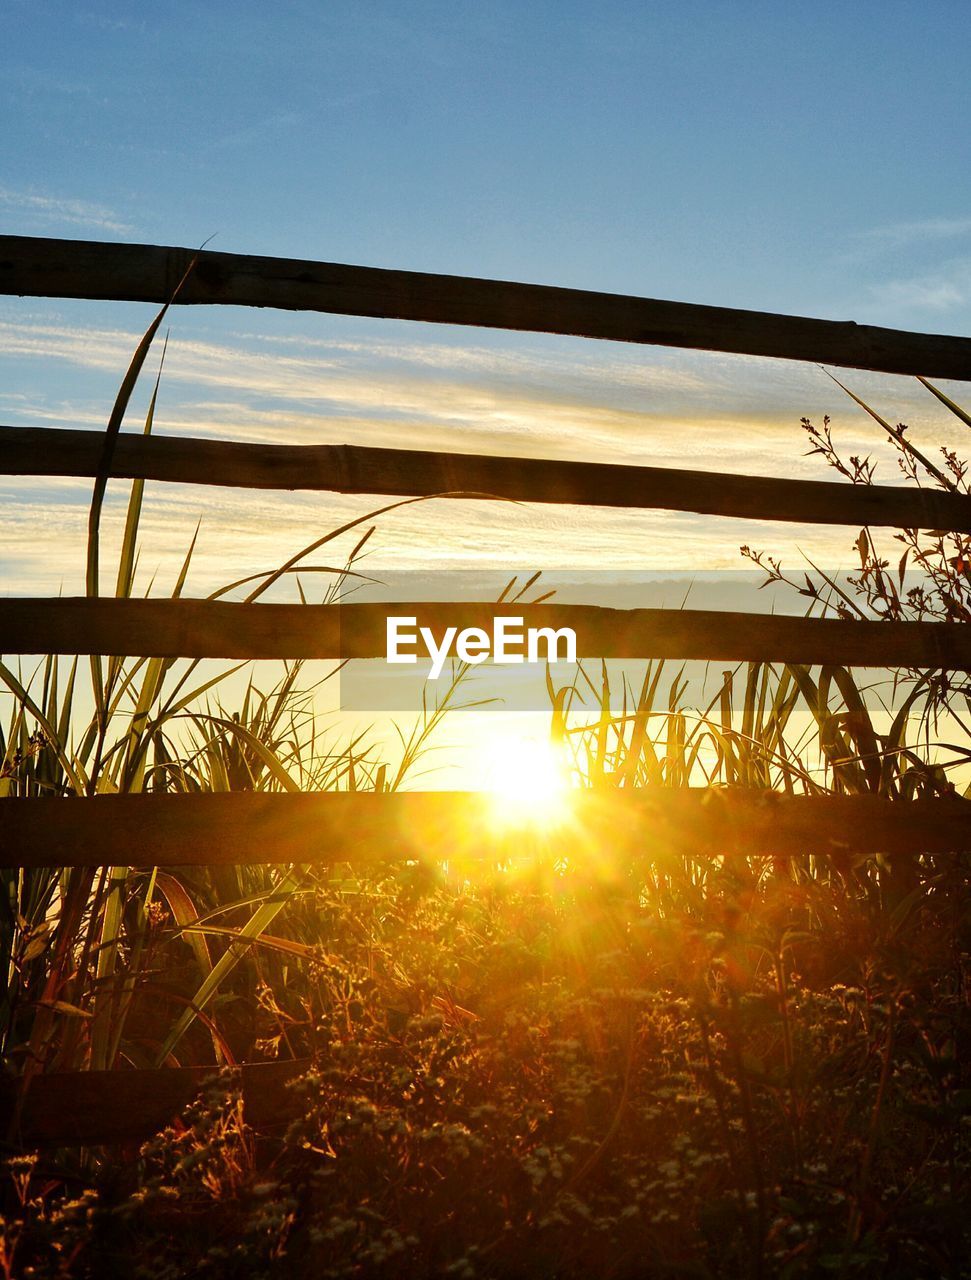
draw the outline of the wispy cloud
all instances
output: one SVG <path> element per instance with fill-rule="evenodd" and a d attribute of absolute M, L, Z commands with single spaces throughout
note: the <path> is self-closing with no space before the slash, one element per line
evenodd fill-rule
<path fill-rule="evenodd" d="M 796 563 L 800 543 L 831 563 L 838 563 L 850 543 L 845 530 L 792 526 L 647 510 L 619 511 L 435 498 L 379 516 L 367 570 L 486 566 L 512 572 L 546 569 L 717 569 L 746 567 L 737 552 L 741 543 L 770 548 Z M 188 586 L 189 595 L 203 594 L 244 575 L 272 569 L 322 534 L 385 504 L 382 498 L 335 494 L 296 494 L 152 484 L 147 487 L 141 525 L 140 581 L 144 587 L 152 577 L 163 595 L 175 580 L 198 521 L 202 522 Z M 77 594 L 83 592 L 87 518 L 91 482 L 43 480 L 0 484 L 0 594 Z M 125 524 L 126 488 L 121 482 L 111 485 L 102 528 L 106 576 L 116 560 Z M 339 563 L 360 535 L 353 531 L 333 547 L 326 563 Z M 322 578 L 308 576 L 305 584 L 311 594 L 321 586 Z"/>
<path fill-rule="evenodd" d="M 104 206 L 76 199 L 58 197 L 4 187 L 0 187 L 0 207 L 8 213 L 18 215 L 26 221 L 31 228 L 42 227 L 49 230 L 54 224 L 62 224 L 67 226 L 92 228 L 117 234 L 124 234 L 131 231 L 132 227 L 120 220 L 113 211 Z"/>
<path fill-rule="evenodd" d="M 876 249 L 890 250 L 920 244 L 964 237 L 971 238 L 971 218 L 943 218 L 939 217 L 883 225 L 868 229 L 857 234 L 854 238 L 857 243 Z"/>
<path fill-rule="evenodd" d="M 275 112 L 239 129 L 230 132 L 214 140 L 211 145 L 214 149 L 238 146 L 248 146 L 277 137 L 282 132 L 291 131 L 303 123 L 306 118 L 305 113 L 289 110 Z"/>
<path fill-rule="evenodd" d="M 143 18 L 113 16 L 109 17 L 103 14 L 85 10 L 79 10 L 74 15 L 74 20 L 78 25 L 92 27 L 102 31 L 115 32 L 129 31 L 144 32 L 146 28 L 146 23 Z"/>
<path fill-rule="evenodd" d="M 228 390 L 246 396 L 319 407 L 323 412 L 337 403 L 345 408 L 364 405 L 400 418 L 415 415 L 500 415 L 505 411 L 515 414 L 537 404 L 600 407 L 606 403 L 646 412 L 677 396 L 707 397 L 719 379 L 715 369 L 707 377 L 685 366 L 603 360 L 590 362 L 551 353 L 536 355 L 474 347 L 292 338 L 270 340 L 243 333 L 223 342 L 173 336 L 166 364 L 166 380 Z M 94 327 L 78 328 L 36 319 L 0 321 L 4 356 L 57 360 L 87 369 L 121 373 L 141 335 L 132 331 Z"/>
<path fill-rule="evenodd" d="M 831 414 L 839 423 L 842 446 L 865 454 L 875 445 L 870 424 L 816 368 L 750 357 L 616 348 L 612 343 L 580 352 L 577 343 L 540 341 L 535 349 L 374 338 L 266 337 L 239 331 L 218 338 L 174 335 L 168 349 L 156 429 L 215 438 L 301 443 L 336 443 L 651 464 L 767 474 L 819 474 L 812 462 L 803 458 L 799 416 Z M 73 327 L 34 315 L 15 322 L 13 306 L 0 310 L 0 348 L 9 370 L 0 406 L 5 421 L 100 428 L 139 334 L 119 328 Z M 926 419 L 929 397 L 909 381 L 856 374 L 853 389 L 918 429 Z M 72 390 L 71 367 L 99 375 L 103 388 L 95 398 L 89 381 L 82 396 Z M 25 385 L 34 391 L 27 400 L 20 398 Z"/>
<path fill-rule="evenodd" d="M 945 312 L 971 303 L 971 258 L 962 258 L 930 271 L 871 285 L 870 293 L 873 301 L 898 313 L 912 310 L 936 312 Z"/>
<path fill-rule="evenodd" d="M 216 332 L 186 315 L 169 346 L 155 430 L 170 434 L 301 443 L 333 442 L 569 458 L 823 478 L 817 462 L 805 457 L 798 416 L 834 414 L 843 451 L 881 455 L 880 432 L 816 369 L 777 361 L 600 345 L 581 350 L 578 342 L 540 338 L 531 345 L 358 338 Z M 738 565 L 737 547 L 742 540 L 794 559 L 800 542 L 834 563 L 847 537 L 845 530 L 808 531 L 754 522 L 725 522 L 697 516 L 436 500 L 385 516 L 377 561 L 398 567 L 492 563 L 512 568 L 562 567 L 565 547 L 573 565 L 724 567 Z M 198 516 L 205 515 L 191 589 L 202 593 L 233 577 L 273 566 L 321 532 L 381 504 L 380 498 L 322 493 L 292 494 L 151 484 L 146 499 L 143 558 L 146 578 L 159 568 L 159 583 L 172 581 Z M 0 391 L 0 421 L 102 429 L 114 392 L 140 334 L 118 326 L 71 327 L 58 313 L 7 304 L 0 309 L 0 353 L 7 390 Z M 90 482 L 12 477 L 0 482 L 0 591 L 80 590 Z M 911 381 L 859 374 L 851 385 L 895 419 L 903 416 L 917 430 L 929 422 L 938 403 L 914 384 L 927 406 L 925 422 L 911 413 Z M 124 484 L 111 485 L 105 521 L 106 564 L 124 525 Z"/>

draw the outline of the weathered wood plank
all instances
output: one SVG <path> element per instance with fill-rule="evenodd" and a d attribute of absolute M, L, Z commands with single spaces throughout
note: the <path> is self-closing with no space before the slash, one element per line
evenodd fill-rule
<path fill-rule="evenodd" d="M 900 331 L 865 325 L 539 285 L 206 251 L 199 253 L 197 264 L 179 297 L 179 304 L 236 304 L 574 335 L 618 341 L 771 356 L 882 371 L 959 379 L 971 379 L 971 338 Z M 186 248 L 5 236 L 0 238 L 0 291 L 5 294 L 162 302 L 170 298 L 194 254 Z"/>
<path fill-rule="evenodd" d="M 115 443 L 111 473 L 113 477 L 265 489 L 310 490 L 408 496 L 462 493 L 528 502 L 675 510 L 714 515 L 795 522 L 942 529 L 971 533 L 971 496 L 926 489 L 771 478 L 679 469 L 340 445 L 289 446 L 122 433 Z M 99 432 L 2 426 L 0 430 L 0 474 L 94 477 L 98 472 L 104 438 Z"/>
<path fill-rule="evenodd" d="M 416 602 L 333 605 L 249 604 L 191 599 L 0 598 L 0 654 L 87 654 L 203 658 L 368 658 L 385 656 L 388 615 L 411 616 L 440 635 L 446 625 L 492 629 L 494 617 L 523 617 L 525 627 L 572 627 L 576 632 L 578 658 L 668 658 L 860 666 L 971 669 L 971 628 L 955 623 L 872 622 L 775 616 L 716 611 L 644 609 L 623 610 L 585 605 L 499 605 L 492 603 L 438 603 Z"/>
<path fill-rule="evenodd" d="M 497 823 L 499 810 L 490 795 L 477 792 L 340 792 L 285 794 L 235 793 L 119 795 L 90 798 L 7 798 L 0 800 L 0 866 L 156 866 L 304 863 L 365 865 L 412 859 L 500 860 L 523 847 L 523 829 Z M 816 853 L 907 854 L 971 850 L 971 801 L 958 798 L 898 802 L 875 796 L 794 796 L 741 789 L 620 789 L 571 792 L 568 817 L 552 834 L 557 851 L 584 857 L 594 845 L 623 861 L 672 848 L 689 853 L 739 855 Z"/>
<path fill-rule="evenodd" d="M 0 1082 L 0 1129 L 8 1143 L 21 1147 L 61 1145 L 94 1145 L 144 1140 L 165 1128 L 193 1101 L 206 1081 L 215 1075 L 215 1066 L 147 1070 L 56 1073 L 34 1077 L 22 1099 L 18 1097 L 19 1083 L 9 1078 Z M 285 1086 L 309 1066 L 308 1062 L 288 1061 L 240 1065 L 234 1072 L 242 1091 L 245 1121 L 259 1129 L 286 1123 L 298 1114 L 299 1102 Z"/>

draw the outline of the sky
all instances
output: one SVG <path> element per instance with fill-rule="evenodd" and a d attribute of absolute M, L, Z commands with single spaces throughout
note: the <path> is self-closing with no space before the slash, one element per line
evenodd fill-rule
<path fill-rule="evenodd" d="M 575 4 L 574 0 L 252 3 L 105 4 L 7 0 L 1 61 L 0 225 L 11 234 L 196 246 L 210 238 L 213 249 L 527 281 L 956 334 L 971 334 L 971 94 L 967 73 L 971 10 L 964 0 L 791 4 L 754 0 Z M 815 365 L 494 331 L 231 308 L 174 308 L 155 427 L 158 432 L 299 443 L 345 442 L 620 461 L 827 478 L 817 459 L 806 458 L 799 418 L 831 415 L 840 447 L 881 458 L 878 480 L 896 477 L 878 429 Z M 737 568 L 743 541 L 799 566 L 804 553 L 833 566 L 850 560 L 855 532 L 696 517 L 435 501 L 382 518 L 373 542 L 375 566 L 486 565 L 505 571 L 586 566 L 694 571 Z M 154 309 L 143 305 L 0 298 L 0 423 L 102 429 L 125 366 Z M 379 505 L 379 499 L 147 486 L 141 572 L 167 592 L 200 518 L 190 594 L 275 564 L 325 530 Z M 81 590 L 88 483 L 0 477 L 0 591 L 19 595 Z M 912 379 L 852 372 L 841 376 L 893 421 L 907 421 L 926 447 L 962 442 L 935 402 Z M 125 486 L 115 484 L 104 530 L 109 547 L 121 528 Z M 130 429 L 140 429 L 150 378 L 133 406 Z M 953 398 L 971 401 L 968 383 L 948 383 Z"/>

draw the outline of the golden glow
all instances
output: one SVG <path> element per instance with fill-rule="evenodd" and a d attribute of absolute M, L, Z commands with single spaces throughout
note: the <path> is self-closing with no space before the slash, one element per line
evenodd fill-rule
<path fill-rule="evenodd" d="M 487 736 L 477 750 L 482 789 L 492 796 L 495 819 L 505 823 L 551 826 L 565 817 L 568 805 L 569 781 L 564 759 L 546 736 L 529 737 L 508 732 Z"/>

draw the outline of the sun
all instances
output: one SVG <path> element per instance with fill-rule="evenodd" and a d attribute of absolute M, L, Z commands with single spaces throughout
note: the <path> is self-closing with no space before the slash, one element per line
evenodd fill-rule
<path fill-rule="evenodd" d="M 549 826 L 565 818 L 569 805 L 569 778 L 564 757 L 547 737 L 518 735 L 507 733 L 487 738 L 479 747 L 477 764 L 481 779 L 481 789 L 491 795 L 494 818 L 519 825 L 525 823 Z"/>

